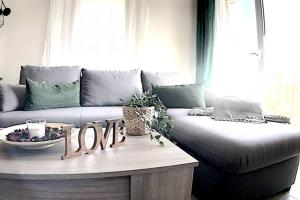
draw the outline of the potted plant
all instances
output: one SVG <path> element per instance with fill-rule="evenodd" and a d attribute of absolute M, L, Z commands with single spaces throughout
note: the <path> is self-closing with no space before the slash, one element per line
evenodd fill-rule
<path fill-rule="evenodd" d="M 162 145 L 165 144 L 160 139 L 162 135 L 169 139 L 170 137 L 170 133 L 173 127 L 173 123 L 171 119 L 167 113 L 167 109 L 156 95 L 146 91 L 143 95 L 139 96 L 135 96 L 127 103 L 123 105 L 123 114 L 125 119 L 125 123 L 126 133 L 130 135 L 139 135 L 150 134 L 151 140 L 155 140 Z"/>

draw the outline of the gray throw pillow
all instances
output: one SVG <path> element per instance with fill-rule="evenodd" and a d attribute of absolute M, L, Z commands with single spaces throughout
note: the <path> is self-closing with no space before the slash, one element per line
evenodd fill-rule
<path fill-rule="evenodd" d="M 121 99 L 126 103 L 135 95 L 141 95 L 143 91 L 142 90 L 141 75 L 141 71 L 136 69 L 127 71 L 109 70 L 102 71 L 94 70 L 82 69 L 81 90 L 81 106 L 109 106 L 120 105 L 122 104 Z"/>
<path fill-rule="evenodd" d="M 44 83 L 55 85 L 55 84 L 70 83 L 79 80 L 81 75 L 81 67 L 73 66 L 48 67 L 31 66 L 27 65 L 28 66 L 22 66 L 21 69 L 20 74 L 20 78 L 19 82 L 21 85 L 25 85 L 26 81 L 24 81 L 28 78 L 35 81 L 42 82 L 46 82 Z"/>
<path fill-rule="evenodd" d="M 151 91 L 152 89 L 152 85 L 157 86 L 169 86 L 176 85 L 191 84 L 195 83 L 195 82 L 192 77 L 191 74 L 179 72 L 164 72 L 160 73 L 156 72 L 152 72 L 142 71 L 142 76 L 143 90 L 146 91 Z"/>
<path fill-rule="evenodd" d="M 24 106 L 26 90 L 26 87 L 22 85 L 14 85 L 4 84 L 0 84 L 0 109 L 2 112 L 6 112 L 18 110 L 22 110 Z"/>
<path fill-rule="evenodd" d="M 214 109 L 212 114 L 212 118 L 219 121 L 231 121 L 242 122 L 261 123 L 265 122 L 262 111 L 261 104 L 258 102 L 242 99 L 241 99 L 237 97 L 224 97 L 222 98 L 217 98 L 215 101 Z"/>
<path fill-rule="evenodd" d="M 198 83 L 194 84 L 183 85 L 167 86 L 153 86 L 152 88 L 152 92 L 153 94 L 157 94 L 163 103 L 167 108 L 188 108 L 201 107 L 205 107 L 204 92 L 204 84 L 202 83 Z"/>

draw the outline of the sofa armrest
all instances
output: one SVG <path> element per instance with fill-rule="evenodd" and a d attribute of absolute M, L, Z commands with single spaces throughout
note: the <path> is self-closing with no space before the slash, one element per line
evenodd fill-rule
<path fill-rule="evenodd" d="M 20 110 L 24 108 L 25 97 L 26 93 L 26 86 L 20 85 L 0 84 L 0 112 L 7 112 L 16 110 Z"/>

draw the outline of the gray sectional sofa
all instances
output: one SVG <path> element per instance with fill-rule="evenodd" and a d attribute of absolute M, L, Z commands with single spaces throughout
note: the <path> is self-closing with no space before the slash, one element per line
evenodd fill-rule
<path fill-rule="evenodd" d="M 195 170 L 194 176 L 193 191 L 200 199 L 264 199 L 282 191 L 289 189 L 294 182 L 297 173 L 300 149 L 300 129 L 289 125 L 273 123 L 261 124 L 216 121 L 208 117 L 192 116 L 186 115 L 189 109 L 177 108 L 172 108 L 167 111 L 174 120 L 175 126 L 172 137 L 179 146 L 199 160 L 199 166 Z M 25 84 L 25 78 L 40 81 L 44 81 L 52 84 L 73 81 L 81 79 L 81 104 L 85 106 L 78 107 L 31 111 L 22 111 L 25 95 L 25 86 L 12 86 L 1 84 L 0 91 L 0 127 L 5 127 L 16 124 L 24 123 L 27 119 L 42 118 L 50 122 L 58 122 L 71 123 L 79 127 L 91 121 L 122 117 L 122 111 L 120 99 L 128 100 L 134 93 L 138 93 L 151 89 L 151 85 L 166 85 L 189 83 L 182 74 L 144 72 L 139 70 L 119 71 L 96 71 L 72 67 L 43 68 L 27 66 L 21 68 L 20 79 L 20 84 Z M 206 104 L 213 107 L 213 96 L 206 94 Z"/>

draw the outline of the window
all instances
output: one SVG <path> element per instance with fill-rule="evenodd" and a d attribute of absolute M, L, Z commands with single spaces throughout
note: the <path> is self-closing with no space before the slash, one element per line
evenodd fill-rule
<path fill-rule="evenodd" d="M 276 0 L 264 0 L 266 27 L 264 63 L 265 74 L 264 75 L 264 105 L 266 112 L 275 113 L 291 117 L 291 122 L 300 126 L 300 61 L 299 57 L 300 47 L 300 27 L 298 26 L 300 17 L 299 9 L 300 7 L 300 0 L 288 0 L 284 1 Z"/>
<path fill-rule="evenodd" d="M 298 11 L 300 4 L 300 0 L 289 0 L 285 1 L 277 0 L 257 0 L 253 1 L 235 0 L 224 0 L 226 8 L 226 12 L 217 12 L 223 14 L 223 18 L 217 16 L 216 20 L 223 23 L 215 23 L 221 27 L 217 26 L 215 50 L 216 49 L 214 65 L 214 85 L 219 94 L 242 96 L 262 101 L 264 113 L 278 114 L 290 117 L 293 124 L 300 125 L 300 61 L 299 57 L 300 47 L 300 27 L 297 26 L 300 15 Z"/>
<path fill-rule="evenodd" d="M 216 5 L 226 7 L 225 11 L 219 8 L 216 8 L 216 31 L 213 79 L 212 84 L 213 90 L 222 95 L 235 95 L 250 98 L 259 98 L 259 83 L 260 75 L 259 77 L 260 69 L 260 50 L 258 34 L 257 15 L 256 1 L 234 0 L 236 1 L 226 0 L 223 5 Z"/>

